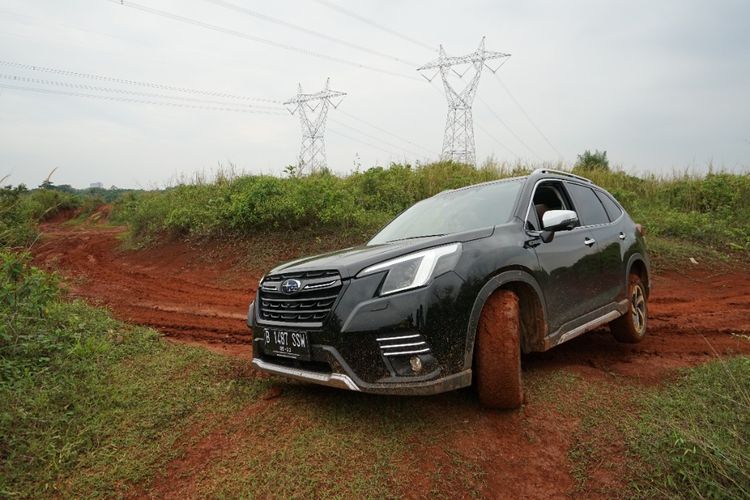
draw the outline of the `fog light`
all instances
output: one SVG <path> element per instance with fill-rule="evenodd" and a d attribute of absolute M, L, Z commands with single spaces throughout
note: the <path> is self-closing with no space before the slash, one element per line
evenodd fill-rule
<path fill-rule="evenodd" d="M 423 367 L 421 359 L 417 356 L 414 356 L 410 358 L 410 364 L 413 372 L 418 373 L 422 370 Z"/>

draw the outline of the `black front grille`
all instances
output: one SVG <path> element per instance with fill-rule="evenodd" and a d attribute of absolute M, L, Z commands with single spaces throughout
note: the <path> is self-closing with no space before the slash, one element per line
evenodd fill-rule
<path fill-rule="evenodd" d="M 322 270 L 318 271 L 291 272 L 275 274 L 266 276 L 263 281 L 264 283 L 270 281 L 282 281 L 288 279 L 304 279 L 309 280 L 326 277 L 331 277 L 340 278 L 338 271 L 332 270 Z"/>
<path fill-rule="evenodd" d="M 263 279 L 259 293 L 259 310 L 260 318 L 264 320 L 297 323 L 319 323 L 324 321 L 329 315 L 341 289 L 342 283 L 339 273 L 335 271 L 309 271 L 305 272 L 294 272 L 269 275 Z M 299 282 L 299 290 L 292 293 L 285 293 L 282 289 L 282 284 L 288 280 L 295 280 Z"/>

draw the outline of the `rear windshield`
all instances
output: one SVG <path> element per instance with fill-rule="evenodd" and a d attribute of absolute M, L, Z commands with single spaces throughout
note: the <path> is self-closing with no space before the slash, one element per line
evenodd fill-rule
<path fill-rule="evenodd" d="M 412 238 L 449 234 L 503 224 L 510 220 L 515 202 L 525 179 L 520 178 L 463 189 L 440 194 L 417 203 L 401 214 L 376 235 L 369 243 L 371 245 Z"/>

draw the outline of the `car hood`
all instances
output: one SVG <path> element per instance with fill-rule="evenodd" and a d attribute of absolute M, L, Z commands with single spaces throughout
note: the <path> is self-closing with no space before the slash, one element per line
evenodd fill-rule
<path fill-rule="evenodd" d="M 324 254 L 297 259 L 278 266 L 271 270 L 268 275 L 292 273 L 320 270 L 337 270 L 342 278 L 353 277 L 363 269 L 372 265 L 413 252 L 432 247 L 455 242 L 464 242 L 491 236 L 495 228 L 490 227 L 482 229 L 442 236 L 419 238 L 397 241 L 389 243 L 376 245 L 365 245 L 348 248 Z"/>

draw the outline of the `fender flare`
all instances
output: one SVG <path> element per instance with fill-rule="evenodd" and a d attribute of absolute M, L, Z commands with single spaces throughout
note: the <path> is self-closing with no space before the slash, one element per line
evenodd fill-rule
<path fill-rule="evenodd" d="M 517 282 L 521 282 L 531 286 L 540 302 L 543 315 L 543 320 L 546 325 L 547 310 L 546 303 L 541 288 L 534 277 L 529 272 L 518 270 L 509 270 L 502 272 L 488 280 L 480 290 L 475 299 L 470 315 L 467 329 L 466 340 L 464 364 L 464 369 L 470 369 L 472 365 L 476 333 L 482 310 L 489 296 L 504 285 L 510 283 Z"/>
<path fill-rule="evenodd" d="M 625 267 L 625 274 L 624 279 L 626 290 L 627 290 L 630 273 L 634 263 L 637 261 L 641 261 L 644 265 L 646 272 L 647 286 L 648 290 L 647 291 L 650 295 L 651 283 L 651 272 L 649 262 L 641 253 L 637 252 L 632 254 L 629 258 L 626 266 Z"/>

